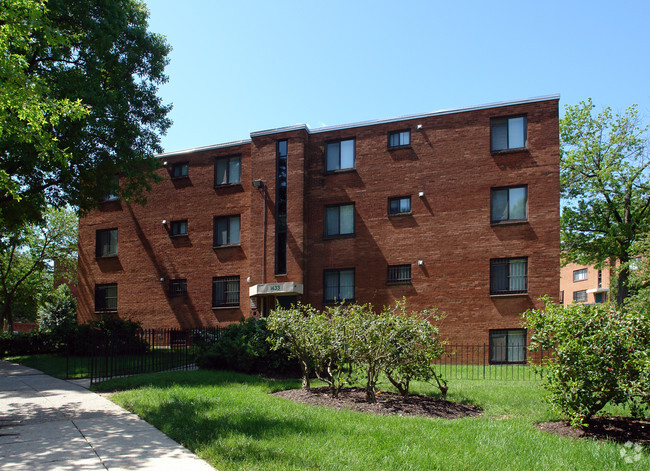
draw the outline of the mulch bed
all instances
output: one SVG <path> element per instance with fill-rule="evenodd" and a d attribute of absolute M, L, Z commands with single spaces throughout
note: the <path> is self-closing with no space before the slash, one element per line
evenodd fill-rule
<path fill-rule="evenodd" d="M 390 414 L 406 416 L 417 416 L 453 419 L 470 416 L 475 417 L 482 415 L 482 410 L 476 406 L 457 403 L 426 396 L 412 395 L 406 397 L 390 392 L 378 392 L 376 403 L 367 403 L 365 399 L 365 390 L 361 388 L 343 388 L 335 399 L 331 394 L 328 387 L 317 387 L 309 390 L 295 389 L 281 391 L 273 394 L 293 401 L 339 409 L 347 409 L 378 414 Z"/>
<path fill-rule="evenodd" d="M 538 429 L 548 432 L 571 438 L 586 438 L 598 440 L 612 440 L 620 443 L 631 442 L 646 447 L 650 446 L 650 421 L 625 417 L 595 417 L 587 428 L 574 428 L 566 421 L 562 421 L 548 422 L 537 424 Z"/>

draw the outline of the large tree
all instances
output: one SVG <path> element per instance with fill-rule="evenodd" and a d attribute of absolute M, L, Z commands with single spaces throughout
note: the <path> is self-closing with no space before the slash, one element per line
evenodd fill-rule
<path fill-rule="evenodd" d="M 153 170 L 158 166 L 154 154 L 161 151 L 160 137 L 171 124 L 167 117 L 170 107 L 163 104 L 157 94 L 159 86 L 167 80 L 164 70 L 170 48 L 163 37 L 147 31 L 148 12 L 143 2 L 135 0 L 0 0 L 0 227 L 4 233 L 18 230 L 26 222 L 38 222 L 49 204 L 59 207 L 69 204 L 83 211 L 93 207 L 105 194 L 119 194 L 124 197 L 139 199 L 155 180 Z M 121 176 L 118 189 L 114 175 Z"/>
<path fill-rule="evenodd" d="M 21 229 L 0 237 L 0 301 L 3 330 L 13 330 L 14 315 L 16 310 L 24 310 L 28 320 L 35 320 L 38 305 L 53 288 L 55 266 L 72 269 L 76 266 L 77 244 L 77 217 L 74 211 L 65 208 L 59 209 L 50 208 L 46 210 L 44 222 L 24 225 Z M 64 278 L 68 278 L 67 274 L 58 274 Z"/>
<path fill-rule="evenodd" d="M 647 147 L 647 128 L 640 124 L 636 106 L 632 106 L 621 113 L 614 113 L 609 107 L 596 114 L 594 105 L 590 100 L 566 107 L 564 116 L 560 122 L 561 154 L 561 182 L 564 205 L 561 218 L 563 251 L 565 260 L 585 264 L 605 265 L 610 261 L 616 261 L 620 267 L 617 274 L 616 294 L 618 303 L 623 303 L 628 294 L 629 261 L 636 256 L 634 245 L 650 231 L 650 160 Z"/>

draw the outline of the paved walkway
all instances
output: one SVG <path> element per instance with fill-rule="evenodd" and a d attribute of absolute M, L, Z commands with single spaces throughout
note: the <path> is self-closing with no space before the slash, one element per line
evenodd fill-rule
<path fill-rule="evenodd" d="M 103 397 L 70 382 L 56 379 L 37 370 L 0 360 L 0 469 L 21 470 L 90 470 L 147 469 L 185 471 L 208 471 L 214 469 L 205 462 L 149 424 Z"/>

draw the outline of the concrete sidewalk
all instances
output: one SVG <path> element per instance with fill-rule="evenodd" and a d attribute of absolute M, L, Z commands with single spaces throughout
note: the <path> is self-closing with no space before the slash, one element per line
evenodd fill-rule
<path fill-rule="evenodd" d="M 0 469 L 23 470 L 82 470 L 153 469 L 160 470 L 205 471 L 214 470 L 211 466 L 143 420 L 106 399 L 76 384 L 51 377 L 37 370 L 0 360 Z"/>

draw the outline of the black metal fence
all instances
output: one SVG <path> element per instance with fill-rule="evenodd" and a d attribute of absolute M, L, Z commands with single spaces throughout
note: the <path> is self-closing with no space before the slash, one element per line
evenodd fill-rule
<path fill-rule="evenodd" d="M 487 344 L 479 345 L 451 344 L 453 345 L 445 345 L 445 354 L 436 362 L 444 379 L 497 380 L 532 380 L 541 379 L 541 373 L 531 366 L 541 364 L 542 358 L 551 355 L 552 351 L 528 351 L 523 345 L 511 346 L 491 346 Z"/>
<path fill-rule="evenodd" d="M 116 377 L 162 371 L 189 369 L 193 368 L 198 345 L 214 343 L 222 334 L 225 328 L 213 328 L 189 329 L 145 329 L 127 335 L 110 332 L 92 332 L 86 340 L 85 355 L 67 355 L 66 365 L 68 378 L 88 376 L 92 384 Z"/>

